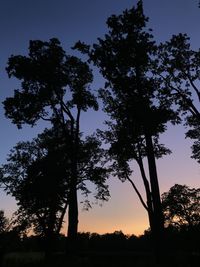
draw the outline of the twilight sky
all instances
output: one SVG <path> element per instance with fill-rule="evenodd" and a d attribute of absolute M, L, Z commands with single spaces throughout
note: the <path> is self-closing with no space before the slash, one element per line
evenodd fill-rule
<path fill-rule="evenodd" d="M 135 0 L 0 0 L 0 32 L 1 36 L 0 49 L 0 121 L 1 128 L 0 135 L 0 164 L 6 162 L 6 156 L 11 148 L 19 141 L 31 139 L 43 130 L 43 123 L 34 128 L 25 126 L 22 130 L 18 130 L 9 120 L 5 118 L 3 107 L 1 103 L 7 96 L 12 96 L 14 88 L 18 88 L 19 84 L 15 79 L 8 79 L 5 69 L 8 57 L 12 54 L 26 54 L 28 46 L 29 40 L 39 39 L 48 41 L 50 38 L 57 37 L 68 54 L 73 53 L 70 49 L 76 41 L 80 40 L 90 44 L 96 41 L 97 37 L 103 37 L 107 30 L 106 23 L 106 19 L 113 14 L 120 14 L 125 8 L 130 8 L 138 2 Z M 123 184 L 115 178 L 111 178 L 110 181 L 111 200 L 102 207 L 96 205 L 88 212 L 80 210 L 79 231 L 86 231 L 103 233 L 117 230 L 121 230 L 125 233 L 141 234 L 148 226 L 147 216 L 135 194 L 128 182 Z M 192 47 L 197 50 L 200 46 L 200 36 L 199 32 L 200 18 L 200 11 L 197 0 L 144 0 L 144 10 L 146 15 L 150 17 L 149 25 L 153 30 L 156 41 L 166 41 L 174 34 L 181 32 L 187 33 L 191 38 Z M 185 139 L 184 135 L 185 129 L 180 126 L 176 127 L 169 127 L 168 131 L 161 137 L 162 142 L 174 152 L 170 155 L 158 161 L 158 171 L 161 193 L 167 190 L 176 183 L 185 184 L 194 187 L 200 187 L 200 169 L 198 164 L 194 160 L 190 159 L 190 148 L 191 142 Z M 102 127 L 103 119 L 103 115 L 101 111 L 98 112 L 90 112 L 82 117 L 82 132 L 91 132 L 98 128 Z M 4 209 L 8 217 L 15 209 L 15 201 L 0 191 L 0 209 Z M 138 186 L 142 191 L 142 186 L 139 173 L 135 164 L 134 166 L 135 170 L 134 175 L 134 180 Z M 93 88 L 98 89 L 104 83 L 99 75 L 94 79 Z"/>

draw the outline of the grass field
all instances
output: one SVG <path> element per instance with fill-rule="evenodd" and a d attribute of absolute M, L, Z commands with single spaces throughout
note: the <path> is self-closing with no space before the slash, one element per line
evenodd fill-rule
<path fill-rule="evenodd" d="M 2 267 L 54 267 L 65 267 L 63 266 L 72 267 L 155 267 L 198 267 L 200 263 L 200 255 L 192 255 L 179 253 L 179 254 L 167 256 L 158 264 L 155 263 L 152 255 L 147 253 L 121 252 L 102 252 L 93 252 L 83 253 L 75 256 L 72 255 L 66 256 L 63 254 L 55 254 L 52 258 L 45 262 L 44 253 L 36 252 L 16 253 L 9 253 L 4 256 L 2 264 Z"/>

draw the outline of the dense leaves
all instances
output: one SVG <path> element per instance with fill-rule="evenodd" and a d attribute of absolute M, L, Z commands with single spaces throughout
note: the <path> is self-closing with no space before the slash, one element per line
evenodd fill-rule
<path fill-rule="evenodd" d="M 165 222 L 167 226 L 171 225 L 176 227 L 180 229 L 181 227 L 186 226 L 191 227 L 200 224 L 200 189 L 191 188 L 187 187 L 189 186 L 176 184 L 167 192 L 162 194 L 162 204 L 165 217 Z"/>
<path fill-rule="evenodd" d="M 173 108 L 176 108 L 180 114 L 184 115 L 185 124 L 187 125 L 189 129 L 185 136 L 195 140 L 194 144 L 192 147 L 193 157 L 199 161 L 199 136 L 200 114 L 198 105 L 200 100 L 199 76 L 200 72 L 200 50 L 196 51 L 192 49 L 189 41 L 189 37 L 185 34 L 178 34 L 180 35 L 175 35 L 167 42 L 160 45 L 159 50 L 159 59 L 157 63 L 157 70 L 160 75 L 162 83 L 160 91 L 161 97 L 165 97 L 166 101 L 170 102 L 171 101 L 175 104 Z"/>
<path fill-rule="evenodd" d="M 5 190 L 15 198 L 19 207 L 17 218 L 22 222 L 22 219 L 28 223 L 23 225 L 29 228 L 32 227 L 37 232 L 45 234 L 49 226 L 49 221 L 51 216 L 54 216 L 52 230 L 58 230 L 59 220 L 65 207 L 65 204 L 67 200 L 68 188 L 66 176 L 67 174 L 67 160 L 63 151 L 64 147 L 61 136 L 55 137 L 53 130 L 45 130 L 45 132 L 30 142 L 20 142 L 13 148 L 8 158 L 8 163 L 2 166 L 3 176 L 1 183 L 5 185 Z"/>
<path fill-rule="evenodd" d="M 68 222 L 68 235 L 76 239 L 78 224 L 78 207 L 77 190 L 81 189 L 87 197 L 89 191 L 85 182 L 89 180 L 96 185 L 97 191 L 96 197 L 107 201 L 109 195 L 108 191 L 108 187 L 104 184 L 107 177 L 107 171 L 101 158 L 104 157 L 103 152 L 100 148 L 101 144 L 94 137 L 82 138 L 80 128 L 80 120 L 81 112 L 85 112 L 89 108 L 98 109 L 98 104 L 95 96 L 91 91 L 90 87 L 93 77 L 92 73 L 87 63 L 74 56 L 67 55 L 61 46 L 59 41 L 54 38 L 48 42 L 44 42 L 39 40 L 34 41 L 30 41 L 28 56 L 11 56 L 8 61 L 7 72 L 10 77 L 14 76 L 21 81 L 21 88 L 14 91 L 14 97 L 9 97 L 4 101 L 4 105 L 7 117 L 11 119 L 20 128 L 24 124 L 29 124 L 33 126 L 40 120 L 48 121 L 52 128 L 50 132 L 53 138 L 48 138 L 49 132 L 46 131 L 43 135 L 43 142 L 49 152 L 45 156 L 40 154 L 43 150 L 35 140 L 34 144 L 26 143 L 18 144 L 16 151 L 21 150 L 21 158 L 15 160 L 18 152 L 11 153 L 10 160 L 15 162 L 13 167 L 8 166 L 8 171 L 12 173 L 18 182 L 21 178 L 21 170 L 22 168 L 29 180 L 24 184 L 24 188 L 20 185 L 20 196 L 25 196 L 31 200 L 31 195 L 25 195 L 29 188 L 33 188 L 32 192 L 38 205 L 38 201 L 42 203 L 54 206 L 54 215 L 57 213 L 62 205 L 65 212 L 67 204 L 69 217 Z M 29 154 L 34 155 L 35 149 L 37 154 L 35 159 L 28 161 Z M 45 186 L 48 180 L 48 191 Z M 40 198 L 36 198 L 39 191 Z M 14 186 L 15 181 L 12 180 Z M 62 214 L 60 218 L 64 218 Z M 29 205 L 26 205 L 27 210 Z M 56 221 L 55 215 L 54 222 Z"/>
<path fill-rule="evenodd" d="M 70 153 L 66 153 L 66 147 L 65 140 L 59 131 L 55 129 L 46 130 L 31 142 L 20 142 L 12 149 L 8 159 L 8 163 L 2 166 L 2 174 L 1 183 L 4 184 L 5 190 L 15 198 L 19 207 L 18 211 L 15 215 L 15 220 L 23 224 L 25 228 L 31 228 L 37 233 L 45 235 L 49 227 L 53 227 L 51 230 L 58 234 L 62 225 L 66 209 L 69 203 L 70 182 L 72 178 L 72 174 L 70 168 Z M 91 192 L 87 188 L 87 181 L 93 182 L 96 186 L 96 195 L 94 191 L 95 198 L 103 201 L 108 200 L 109 196 L 108 186 L 105 183 L 108 175 L 108 171 L 101 162 L 104 152 L 99 141 L 93 136 L 85 138 L 87 140 L 81 142 L 77 161 L 78 165 L 77 181 L 76 188 L 82 192 L 86 198 L 86 203 L 89 208 L 91 206 L 88 197 Z"/>
<path fill-rule="evenodd" d="M 92 80 L 92 74 L 87 64 L 83 62 L 79 59 L 73 56 L 66 55 L 58 40 L 54 38 L 48 42 L 38 41 L 30 41 L 28 56 L 12 56 L 9 58 L 7 70 L 9 77 L 13 76 L 22 81 L 21 84 L 21 90 L 17 89 L 14 93 L 14 97 L 7 98 L 4 102 L 7 117 L 12 119 L 12 120 L 19 128 L 24 123 L 34 125 L 38 119 L 46 119 L 50 120 L 54 119 L 61 120 L 60 116 L 66 113 L 70 115 L 69 109 L 75 107 L 85 111 L 90 107 L 97 109 L 98 107 L 96 99 L 91 93 L 89 89 L 89 84 Z"/>
<path fill-rule="evenodd" d="M 118 176 L 122 181 L 128 180 L 131 184 L 136 192 L 142 204 L 147 211 L 149 216 L 150 226 L 154 232 L 161 232 L 163 228 L 163 223 L 161 205 L 158 181 L 155 159 L 171 152 L 164 145 L 159 143 L 159 137 L 166 129 L 166 123 L 170 121 L 174 123 L 178 121 L 176 112 L 171 109 L 172 101 L 159 98 L 159 92 L 161 84 L 161 80 L 155 69 L 155 65 L 157 61 L 157 47 L 155 43 L 150 29 L 146 27 L 148 19 L 143 12 L 142 1 L 138 1 L 137 6 L 125 11 L 120 15 L 114 15 L 107 19 L 108 33 L 102 38 L 98 38 L 98 41 L 91 47 L 83 43 L 79 42 L 73 47 L 89 55 L 89 61 L 95 64 L 99 69 L 106 81 L 104 88 L 100 89 L 99 94 L 104 104 L 104 110 L 109 116 L 111 120 L 106 122 L 109 130 L 99 133 L 110 146 L 108 153 L 113 164 L 112 165 L 114 175 Z M 131 175 L 133 171 L 131 162 L 135 159 L 139 166 L 146 193 L 146 202 L 143 198 L 133 181 Z M 149 176 L 145 170 L 143 161 L 146 156 L 149 170 Z"/>
<path fill-rule="evenodd" d="M 8 61 L 7 70 L 9 77 L 14 77 L 21 81 L 21 89 L 14 89 L 14 97 L 9 97 L 3 102 L 5 109 L 5 114 L 20 129 L 25 123 L 34 126 L 39 120 L 48 121 L 49 128 L 32 141 L 18 143 L 13 149 L 8 157 L 8 162 L 1 167 L 0 182 L 8 194 L 15 196 L 19 208 L 13 220 L 19 233 L 30 228 L 37 234 L 47 237 L 47 244 L 53 241 L 52 236 L 60 232 L 66 211 L 68 207 L 68 238 L 72 250 L 77 239 L 78 223 L 78 205 L 77 190 L 81 191 L 85 198 L 84 203 L 85 208 L 91 208 L 89 182 L 95 186 L 94 198 L 98 200 L 108 200 L 109 192 L 106 183 L 110 171 L 122 181 L 129 181 L 137 194 L 143 206 L 148 212 L 150 226 L 156 252 L 159 252 L 163 230 L 163 218 L 156 165 L 156 159 L 170 153 L 169 149 L 159 142 L 160 135 L 166 131 L 168 122 L 179 123 L 181 114 L 189 130 L 186 136 L 195 140 L 193 147 L 193 157 L 200 162 L 200 131 L 199 126 L 200 116 L 197 104 L 200 100 L 200 92 L 198 85 L 200 70 L 200 51 L 195 51 L 190 48 L 188 35 L 182 34 L 172 36 L 171 40 L 158 46 L 154 41 L 151 29 L 147 29 L 148 18 L 144 15 L 142 1 L 138 1 L 137 6 L 125 11 L 120 15 L 113 15 L 107 19 L 108 33 L 102 38 L 98 38 L 97 42 L 91 47 L 79 41 L 74 47 L 90 57 L 87 63 L 74 56 L 67 55 L 56 37 L 47 42 L 36 40 L 30 42 L 28 55 L 11 56 Z M 199 226 L 199 189 L 191 189 L 186 186 L 175 185 L 170 191 L 162 195 L 162 202 L 166 225 L 191 226 Z M 106 121 L 107 130 L 98 132 L 98 136 L 85 136 L 81 133 L 80 124 L 81 112 L 86 112 L 90 107 L 98 111 L 98 102 L 90 87 L 93 76 L 88 64 L 89 62 L 97 66 L 106 81 L 104 88 L 99 89 L 99 97 L 103 100 L 104 110 L 109 116 L 110 120 Z M 146 200 L 139 192 L 132 178 L 133 168 L 132 160 L 137 161 L 146 193 Z M 6 228 L 7 222 L 2 211 L 0 214 L 0 234 Z M 106 152 L 102 149 L 100 138 L 110 145 Z M 119 232 L 112 237 L 125 240 L 123 233 Z M 110 168 L 106 167 L 107 161 L 111 162 Z M 145 158 L 147 163 L 148 173 L 145 167 Z"/>

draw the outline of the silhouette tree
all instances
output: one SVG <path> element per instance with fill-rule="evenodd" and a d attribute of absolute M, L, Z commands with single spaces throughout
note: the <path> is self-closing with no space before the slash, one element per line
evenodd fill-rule
<path fill-rule="evenodd" d="M 8 163 L 3 165 L 2 168 L 3 176 L 1 180 L 5 187 L 4 190 L 9 194 L 15 197 L 19 208 L 12 223 L 18 228 L 18 231 L 23 232 L 30 229 L 41 236 L 44 236 L 46 241 L 46 252 L 50 253 L 54 237 L 56 233 L 59 233 L 63 220 L 67 205 L 68 186 L 66 177 L 67 173 L 66 159 L 64 153 L 63 138 L 59 135 L 55 136 L 55 131 L 47 130 L 32 141 L 26 142 L 20 142 L 12 149 L 8 159 Z"/>
<path fill-rule="evenodd" d="M 153 40 L 153 36 L 146 28 L 146 22 L 149 20 L 144 16 L 143 11 L 142 1 L 138 1 L 137 7 L 129 10 L 125 10 L 121 16 L 112 15 L 107 21 L 109 32 L 105 35 L 104 39 L 98 38 L 98 42 L 91 47 L 83 43 L 79 42 L 73 47 L 84 53 L 88 54 L 90 59 L 95 65 L 99 67 L 100 71 L 106 80 L 105 88 L 100 89 L 100 96 L 103 100 L 104 104 L 104 109 L 110 117 L 112 121 L 106 121 L 109 129 L 102 134 L 105 140 L 111 144 L 109 151 L 110 156 L 114 162 L 113 167 L 120 179 L 127 180 L 132 184 L 144 207 L 148 213 L 150 225 L 154 237 L 156 248 L 158 251 L 164 226 L 156 165 L 156 158 L 160 157 L 171 152 L 159 143 L 159 135 L 166 130 L 166 122 L 177 119 L 174 112 L 170 109 L 171 101 L 167 102 L 163 98 L 161 103 L 157 97 L 158 91 L 160 84 L 160 78 L 156 77 L 154 66 L 156 59 L 157 48 Z M 130 162 L 133 158 L 138 163 L 146 192 L 147 204 L 146 204 L 130 176 L 132 172 Z M 146 174 L 143 161 L 145 157 L 147 158 L 149 173 L 149 181 Z"/>
<path fill-rule="evenodd" d="M 169 191 L 162 194 L 162 204 L 165 218 L 165 222 L 168 227 L 170 225 L 174 226 L 179 229 L 183 226 L 186 226 L 191 227 L 200 224 L 200 188 L 194 189 L 196 188 L 191 188 L 187 187 L 189 186 L 176 184 L 172 187 L 171 187 Z"/>
<path fill-rule="evenodd" d="M 89 108 L 98 109 L 98 104 L 96 98 L 91 92 L 89 85 L 92 81 L 92 73 L 87 64 L 76 57 L 67 55 L 60 45 L 59 41 L 54 38 L 48 42 L 38 41 L 30 41 L 29 52 L 28 56 L 10 56 L 8 63 L 7 70 L 9 77 L 14 76 L 21 81 L 21 89 L 14 90 L 14 96 L 7 98 L 4 102 L 5 112 L 6 116 L 12 120 L 19 128 L 24 124 L 28 124 L 34 126 L 39 119 L 50 122 L 53 126 L 58 128 L 62 131 L 62 135 L 65 139 L 66 149 L 65 153 L 68 154 L 70 174 L 68 178 L 68 184 L 69 188 L 68 197 L 68 237 L 71 241 L 71 245 L 75 242 L 77 234 L 78 218 L 77 185 L 80 178 L 78 167 L 78 157 L 82 144 L 80 132 L 80 118 L 81 112 L 86 112 Z M 99 171 L 97 180 L 101 177 L 103 183 L 106 180 L 101 176 L 106 175 L 104 171 Z M 91 155 L 94 159 L 99 156 Z M 94 152 L 88 149 L 89 152 Z M 96 179 L 93 176 L 93 181 Z"/>
<path fill-rule="evenodd" d="M 3 176 L 1 180 L 5 187 L 6 192 L 10 194 L 16 198 L 19 207 L 15 217 L 15 224 L 21 228 L 21 231 L 28 229 L 34 230 L 35 233 L 45 237 L 46 241 L 46 249 L 49 254 L 52 250 L 52 245 L 54 238 L 59 233 L 62 226 L 64 217 L 69 201 L 70 180 L 69 155 L 65 153 L 66 149 L 65 140 L 62 136 L 62 132 L 57 129 L 47 129 L 31 142 L 20 142 L 12 149 L 8 159 L 8 163 L 2 166 L 2 170 Z M 108 189 L 105 184 L 106 170 L 99 165 L 95 166 L 99 162 L 102 155 L 102 150 L 100 147 L 100 142 L 93 137 L 88 137 L 85 141 L 81 143 L 78 158 L 78 171 L 77 190 L 80 189 L 84 195 L 88 196 L 89 192 L 85 183 L 87 179 L 96 184 L 96 199 L 107 200 L 109 195 Z"/>
<path fill-rule="evenodd" d="M 183 115 L 186 124 L 189 128 L 188 132 L 186 133 L 186 137 L 188 137 L 195 140 L 195 141 L 192 147 L 192 157 L 196 159 L 199 163 L 199 155 L 200 133 L 199 129 L 200 125 L 200 113 L 198 105 L 200 101 L 200 89 L 198 83 L 199 83 L 200 65 L 200 51 L 194 51 L 191 47 L 189 41 L 189 37 L 185 34 L 181 34 L 172 36 L 171 40 L 167 42 L 160 45 L 159 50 L 159 59 L 157 62 L 158 74 L 159 72 L 163 82 L 161 92 L 161 96 L 165 98 L 166 100 L 175 102 L 174 108 L 176 107 L 179 113 Z"/>

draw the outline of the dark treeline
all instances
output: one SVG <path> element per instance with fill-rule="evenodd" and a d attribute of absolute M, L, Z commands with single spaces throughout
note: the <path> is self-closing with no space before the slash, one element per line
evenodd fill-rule
<path fill-rule="evenodd" d="M 6 243 L 11 237 L 9 243 L 15 244 L 14 238 L 23 251 L 25 247 L 35 251 L 37 245 L 45 253 L 46 259 L 50 259 L 56 250 L 65 251 L 67 255 L 76 255 L 82 250 L 129 250 L 153 252 L 156 261 L 161 263 L 171 251 L 186 251 L 199 254 L 198 248 L 200 217 L 200 202 L 199 189 L 190 188 L 185 185 L 175 185 L 161 196 L 159 186 L 159 174 L 157 170 L 157 159 L 171 153 L 160 141 L 160 137 L 170 123 L 174 125 L 184 123 L 187 128 L 186 137 L 193 139 L 192 157 L 200 163 L 200 115 L 198 107 L 200 99 L 200 91 L 198 87 L 200 68 L 200 51 L 191 50 L 188 36 L 184 34 L 174 35 L 168 42 L 157 44 L 151 31 L 148 27 L 148 19 L 144 14 L 142 1 L 138 1 L 137 5 L 117 16 L 113 15 L 107 19 L 108 32 L 91 46 L 78 41 L 73 48 L 84 55 L 85 60 L 66 53 L 57 38 L 53 38 L 48 41 L 34 40 L 30 41 L 27 55 L 12 55 L 8 60 L 6 70 L 10 78 L 17 78 L 21 83 L 21 88 L 14 90 L 14 94 L 3 102 L 6 116 L 19 128 L 25 125 L 35 126 L 39 122 L 44 121 L 48 127 L 33 140 L 19 142 L 9 153 L 7 163 L 1 166 L 0 179 L 1 187 L 17 200 L 18 208 L 9 222 L 1 212 L 1 252 L 12 250 Z M 97 234 L 78 234 L 78 190 L 85 198 L 85 208 L 91 208 L 91 192 L 97 201 L 108 201 L 110 196 L 107 181 L 111 175 L 117 177 L 123 182 L 129 182 L 147 213 L 149 220 L 149 230 L 141 237 L 128 237 L 119 232 L 101 236 Z M 91 135 L 81 132 L 81 114 L 91 109 L 98 111 L 99 101 L 103 101 L 103 109 L 108 117 L 106 130 L 99 129 Z M 92 66 L 97 66 L 105 81 L 105 86 L 96 93 L 92 87 L 93 77 Z M 137 163 L 141 174 L 141 181 L 144 187 L 145 197 L 140 193 L 133 179 L 133 161 Z M 68 225 L 66 238 L 60 235 L 66 213 Z M 94 184 L 95 193 L 89 190 L 88 183 Z M 35 237 L 27 237 L 28 232 L 34 233 Z"/>
<path fill-rule="evenodd" d="M 54 254 L 48 262 L 48 266 L 63 266 L 64 263 L 69 264 L 72 266 L 101 266 L 98 264 L 103 264 L 108 267 L 110 263 L 119 266 L 124 266 L 126 264 L 139 264 L 138 266 L 144 265 L 148 263 L 148 266 L 154 266 L 152 237 L 150 231 L 145 231 L 144 235 L 138 237 L 134 235 L 125 235 L 120 231 L 116 231 L 113 233 L 109 233 L 101 235 L 96 233 L 78 233 L 77 238 L 77 244 L 78 252 L 76 256 L 77 262 L 73 256 L 68 254 L 67 261 L 65 257 L 65 249 L 68 238 L 60 234 L 56 240 Z M 162 266 L 198 266 L 199 261 L 199 257 L 197 252 L 199 248 L 199 230 L 200 232 L 199 226 L 188 228 L 183 227 L 179 230 L 173 226 L 165 230 L 167 238 L 165 239 L 167 250 L 165 256 L 165 260 Z M 20 238 L 16 233 L 10 233 L 4 234 L 4 236 L 0 235 L 1 243 L 3 242 L 7 255 L 2 262 L 4 266 L 27 266 L 23 258 L 17 257 L 17 255 L 30 255 L 31 259 L 28 266 L 46 266 L 45 262 L 44 254 L 41 254 L 45 243 L 44 239 L 38 236 L 33 236 Z M 11 255 L 14 250 L 15 254 Z"/>
<path fill-rule="evenodd" d="M 98 251 L 102 252 L 103 251 L 107 252 L 110 251 L 115 252 L 126 251 L 139 252 L 141 253 L 146 251 L 149 252 L 153 252 L 151 234 L 148 230 L 142 235 L 138 237 L 134 235 L 126 235 L 121 231 L 114 231 L 116 232 L 103 234 L 93 233 L 85 232 L 87 233 L 78 233 L 78 241 L 79 253 L 93 251 L 97 253 Z M 171 227 L 166 230 L 168 237 L 167 241 L 167 245 L 170 247 L 168 252 L 175 254 L 179 251 L 192 252 L 199 247 L 199 238 L 198 234 L 199 230 L 199 226 L 197 227 L 191 227 L 189 230 L 184 227 L 179 230 L 175 228 Z M 45 242 L 43 238 L 36 236 L 25 236 L 22 238 L 13 233 L 8 233 L 3 237 L 7 252 L 18 251 L 24 252 L 29 251 L 38 252 L 43 251 L 43 243 Z M 55 251 L 64 253 L 65 249 L 65 245 L 67 238 L 63 235 L 59 235 L 59 236 L 56 242 Z M 187 238 L 187 244 L 183 241 Z"/>

